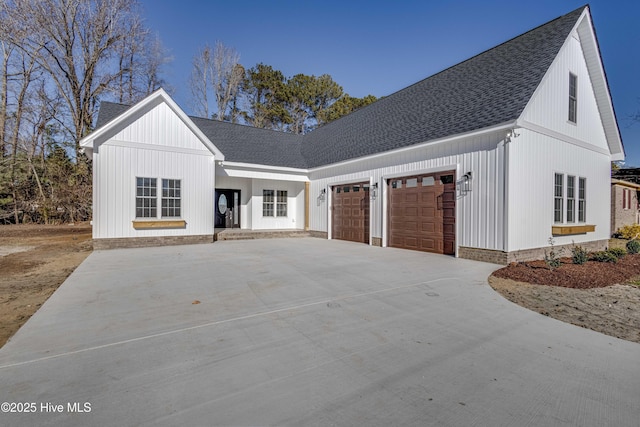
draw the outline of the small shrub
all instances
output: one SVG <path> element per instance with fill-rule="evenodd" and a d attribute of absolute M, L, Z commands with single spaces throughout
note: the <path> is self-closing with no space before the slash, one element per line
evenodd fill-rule
<path fill-rule="evenodd" d="M 618 259 L 620 259 L 624 257 L 627 253 L 627 251 L 623 248 L 611 248 L 606 251 L 610 253 Z"/>
<path fill-rule="evenodd" d="M 580 246 L 573 246 L 572 250 L 572 259 L 574 264 L 582 265 L 588 261 L 588 254 L 586 250 Z"/>
<path fill-rule="evenodd" d="M 626 245 L 627 252 L 630 254 L 635 254 L 640 253 L 640 240 L 634 239 L 627 242 Z"/>
<path fill-rule="evenodd" d="M 609 251 L 599 251 L 591 254 L 591 260 L 599 262 L 604 262 L 617 263 L 618 259 L 618 257 Z"/>
<path fill-rule="evenodd" d="M 562 250 L 555 251 L 554 246 L 555 241 L 552 237 L 548 239 L 548 242 L 551 247 L 550 251 L 548 252 L 545 250 L 544 260 L 550 271 L 561 266 L 561 262 L 560 257 Z"/>
<path fill-rule="evenodd" d="M 619 228 L 614 235 L 619 238 L 631 240 L 632 239 L 640 239 L 640 224 L 633 224 L 631 225 L 627 225 Z"/>

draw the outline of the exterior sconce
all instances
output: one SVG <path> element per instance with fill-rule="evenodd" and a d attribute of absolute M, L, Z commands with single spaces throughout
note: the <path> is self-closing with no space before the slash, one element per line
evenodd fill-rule
<path fill-rule="evenodd" d="M 324 201 L 326 197 L 326 189 L 322 189 L 320 193 L 318 198 L 319 198 L 320 201 Z"/>
<path fill-rule="evenodd" d="M 516 138 L 521 135 L 520 134 L 516 132 L 515 128 L 510 130 L 509 130 L 506 135 L 506 138 L 507 142 L 510 142 L 512 138 Z"/>
<path fill-rule="evenodd" d="M 371 188 L 371 198 L 372 200 L 376 200 L 377 195 L 378 183 L 374 183 Z"/>
<path fill-rule="evenodd" d="M 460 194 L 462 196 L 466 195 L 467 193 L 471 191 L 471 184 L 470 182 L 472 178 L 472 172 L 470 171 L 466 173 L 465 173 L 457 183 Z"/>

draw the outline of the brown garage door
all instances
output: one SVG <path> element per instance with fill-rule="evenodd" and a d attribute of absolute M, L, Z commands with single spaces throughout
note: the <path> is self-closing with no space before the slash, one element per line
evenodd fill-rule
<path fill-rule="evenodd" d="M 455 171 L 448 171 L 432 174 L 419 175 L 388 180 L 389 207 L 388 224 L 389 236 L 388 245 L 394 247 L 446 254 L 455 254 Z"/>
<path fill-rule="evenodd" d="M 369 183 L 357 183 L 355 184 L 346 184 L 332 187 L 332 238 L 365 243 L 369 243 Z"/>

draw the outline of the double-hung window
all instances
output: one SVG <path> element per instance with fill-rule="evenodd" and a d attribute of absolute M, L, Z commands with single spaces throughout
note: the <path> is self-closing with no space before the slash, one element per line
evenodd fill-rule
<path fill-rule="evenodd" d="M 586 222 L 586 178 L 579 178 L 578 195 L 578 222 Z"/>
<path fill-rule="evenodd" d="M 158 178 L 140 177 L 136 177 L 136 218 L 158 218 L 158 212 L 161 218 L 179 218 L 181 215 L 181 181 L 178 179 L 161 179 L 162 187 L 162 192 L 160 193 L 157 186 Z M 157 206 L 161 206 L 160 211 Z"/>
<path fill-rule="evenodd" d="M 288 193 L 284 190 L 263 190 L 263 217 L 286 217 L 288 210 Z"/>
<path fill-rule="evenodd" d="M 561 173 L 554 173 L 554 222 L 559 224 L 564 223 L 570 223 L 581 222 L 586 222 L 586 178 L 570 175 L 566 175 L 566 182 L 565 175 Z"/>
<path fill-rule="evenodd" d="M 555 173 L 554 194 L 554 222 L 559 223 L 563 223 L 564 199 L 564 174 Z"/>
<path fill-rule="evenodd" d="M 156 178 L 146 178 L 138 177 L 136 180 L 136 218 L 157 218 L 157 195 Z"/>
<path fill-rule="evenodd" d="M 274 190 L 263 190 L 263 217 L 274 217 Z"/>
<path fill-rule="evenodd" d="M 567 178 L 567 210 L 566 221 L 570 223 L 575 221 L 575 176 L 568 175 Z"/>
<path fill-rule="evenodd" d="M 281 217 L 286 217 L 287 215 L 287 191 L 283 191 L 279 190 L 277 191 L 276 208 L 276 216 Z"/>
<path fill-rule="evenodd" d="M 570 73 L 569 76 L 569 101 L 568 116 L 568 120 L 573 123 L 577 123 L 577 75 Z"/>
<path fill-rule="evenodd" d="M 176 179 L 162 179 L 162 217 L 180 217 L 181 207 L 181 197 L 180 180 Z"/>

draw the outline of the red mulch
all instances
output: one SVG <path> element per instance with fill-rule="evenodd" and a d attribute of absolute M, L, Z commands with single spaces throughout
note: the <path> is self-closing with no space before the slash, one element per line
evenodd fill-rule
<path fill-rule="evenodd" d="M 589 261 L 582 265 L 573 264 L 571 258 L 563 258 L 561 267 L 550 271 L 544 261 L 537 261 L 513 263 L 494 272 L 493 276 L 527 283 L 583 289 L 603 287 L 625 283 L 636 276 L 640 276 L 640 254 L 625 256 L 616 263 Z"/>

